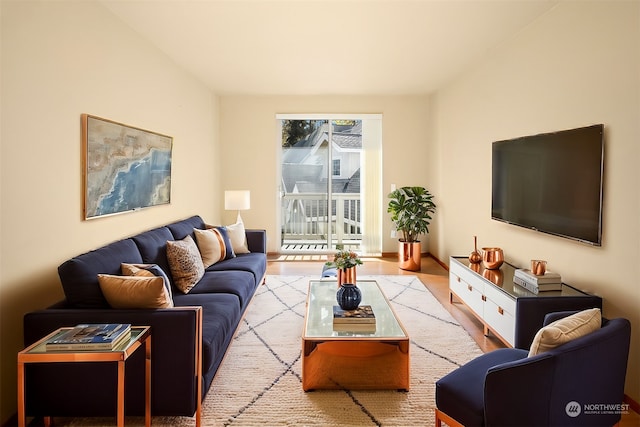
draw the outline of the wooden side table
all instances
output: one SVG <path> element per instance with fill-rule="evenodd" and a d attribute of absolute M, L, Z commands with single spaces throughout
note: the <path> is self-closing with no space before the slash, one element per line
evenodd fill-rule
<path fill-rule="evenodd" d="M 149 427 L 151 423 L 150 399 L 151 393 L 151 331 L 149 326 L 131 326 L 131 339 L 120 344 L 112 350 L 88 351 L 47 351 L 45 345 L 48 340 L 72 328 L 61 328 L 50 334 L 18 353 L 18 411 L 19 427 L 24 427 L 26 423 L 25 400 L 26 396 L 25 383 L 25 364 L 32 363 L 79 362 L 118 362 L 118 371 L 117 426 L 124 426 L 125 361 L 144 344 L 146 357 L 145 366 L 145 426 Z M 51 417 L 45 417 L 45 425 L 50 425 Z"/>

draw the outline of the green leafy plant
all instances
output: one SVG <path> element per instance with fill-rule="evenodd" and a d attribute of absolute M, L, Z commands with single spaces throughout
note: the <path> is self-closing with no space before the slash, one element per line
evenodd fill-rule
<path fill-rule="evenodd" d="M 339 250 L 334 256 L 333 261 L 326 262 L 326 265 L 330 267 L 335 267 L 339 269 L 345 269 L 353 267 L 357 265 L 361 265 L 362 262 L 356 253 L 352 251 L 344 250 Z"/>
<path fill-rule="evenodd" d="M 388 195 L 390 199 L 388 206 L 387 212 L 391 214 L 391 218 L 397 230 L 401 232 L 402 236 L 400 240 L 408 243 L 417 241 L 419 235 L 428 233 L 428 227 L 432 219 L 431 214 L 435 213 L 436 206 L 433 200 L 433 196 L 428 190 L 423 187 L 415 186 L 407 186 L 396 189 Z"/>

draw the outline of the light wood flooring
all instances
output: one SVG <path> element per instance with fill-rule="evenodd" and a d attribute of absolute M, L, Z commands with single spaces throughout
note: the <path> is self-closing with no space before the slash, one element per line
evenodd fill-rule
<path fill-rule="evenodd" d="M 391 275 L 400 274 L 417 275 L 437 299 L 466 330 L 484 352 L 506 347 L 501 341 L 492 336 L 484 336 L 483 331 L 483 326 L 468 310 L 465 306 L 459 303 L 449 304 L 448 271 L 435 259 L 431 257 L 423 257 L 420 272 L 410 272 L 399 269 L 397 265 L 397 257 L 384 257 L 382 258 L 363 258 L 363 265 L 358 266 L 358 274 L 383 275 Z M 267 268 L 267 274 L 276 275 L 320 275 L 326 257 L 322 256 L 306 257 L 283 257 L 269 256 Z M 640 427 L 640 415 L 630 410 L 629 414 L 623 415 L 619 427 Z"/>

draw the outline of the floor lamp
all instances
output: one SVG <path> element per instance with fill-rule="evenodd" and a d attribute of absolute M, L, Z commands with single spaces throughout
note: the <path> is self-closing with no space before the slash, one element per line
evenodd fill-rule
<path fill-rule="evenodd" d="M 241 210 L 246 210 L 250 209 L 250 190 L 235 190 L 233 191 L 225 191 L 225 210 L 238 210 L 237 219 L 238 224 L 243 222 L 240 213 Z"/>

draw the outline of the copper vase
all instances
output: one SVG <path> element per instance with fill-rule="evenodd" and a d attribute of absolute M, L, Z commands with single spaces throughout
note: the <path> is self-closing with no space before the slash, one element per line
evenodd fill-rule
<path fill-rule="evenodd" d="M 405 242 L 399 241 L 399 268 L 404 270 L 413 271 L 421 271 L 421 242 Z"/>
<path fill-rule="evenodd" d="M 342 269 L 337 269 L 337 277 L 338 287 L 340 287 L 344 284 L 347 283 L 356 285 L 356 267 L 352 267 L 348 268 Z"/>
<path fill-rule="evenodd" d="M 472 253 L 470 254 L 469 259 L 470 263 L 475 264 L 479 263 L 482 261 L 482 257 L 480 253 L 478 252 L 477 247 L 477 236 L 474 236 L 474 249 Z"/>
<path fill-rule="evenodd" d="M 492 247 L 486 247 L 481 249 L 483 250 L 482 258 L 482 262 L 485 268 L 491 270 L 500 268 L 504 261 L 504 256 L 502 248 Z"/>

